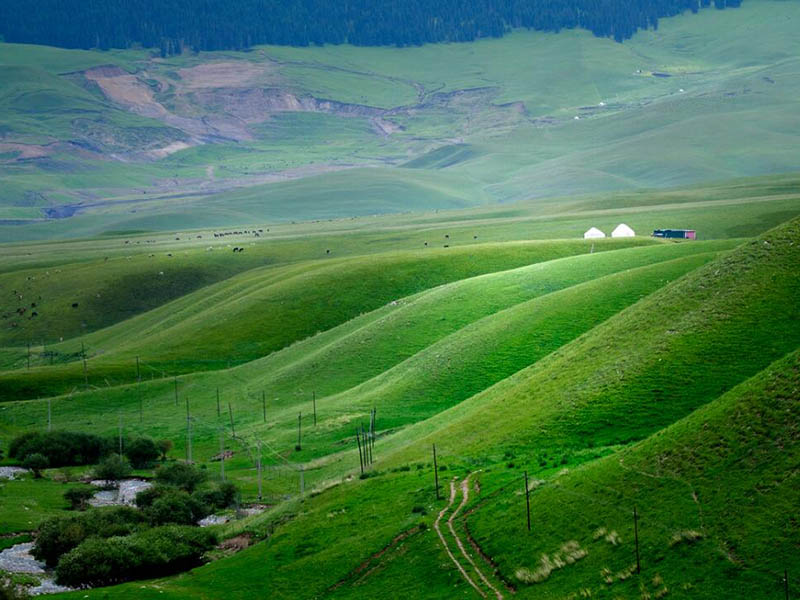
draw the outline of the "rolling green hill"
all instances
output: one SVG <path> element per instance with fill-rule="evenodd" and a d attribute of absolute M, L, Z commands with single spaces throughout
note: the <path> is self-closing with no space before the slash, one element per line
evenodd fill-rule
<path fill-rule="evenodd" d="M 621 311 L 613 306 L 627 295 L 638 296 L 636 281 L 655 283 L 684 258 L 608 276 L 542 297 L 490 317 L 511 331 L 502 335 L 486 319 L 461 330 L 465 344 L 483 345 L 495 338 L 510 351 L 515 330 L 524 337 L 526 315 L 540 313 L 529 328 L 549 340 L 548 327 L 563 334 L 569 327 L 558 320 L 592 311 L 589 291 L 596 282 L 595 300 L 616 314 L 556 350 L 480 393 L 412 426 L 379 422 L 378 461 L 364 481 L 345 477 L 357 471 L 357 453 L 352 449 L 305 463 L 309 480 L 317 479 L 317 492 L 301 503 L 296 497 L 242 526 L 268 540 L 240 553 L 177 578 L 115 587 L 116 597 L 182 597 L 224 588 L 232 598 L 252 596 L 267 585 L 273 597 L 351 597 L 396 588 L 413 597 L 474 597 L 475 593 L 453 564 L 431 527 L 442 510 L 442 538 L 458 556 L 457 537 L 475 564 L 460 560 L 484 594 L 491 588 L 478 579 L 476 567 L 498 590 L 512 584 L 521 598 L 637 597 L 642 594 L 687 598 L 717 597 L 719 590 L 779 593 L 781 568 L 796 569 L 797 524 L 791 521 L 798 494 L 791 465 L 796 461 L 797 322 L 797 223 L 796 219 L 706 263 Z M 241 433 L 242 439 L 269 439 L 278 452 L 286 445 L 271 418 L 263 427 L 251 416 L 251 426 Z M 446 499 L 435 501 L 430 460 L 430 443 L 436 443 Z M 632 506 L 639 509 L 642 575 L 633 574 Z M 70 408 L 99 416 L 104 407 L 101 393 L 76 397 Z M 533 531 L 526 533 L 521 470 L 531 475 Z M 342 424 L 347 415 L 323 412 L 322 430 L 307 435 L 324 439 L 333 423 Z M 462 478 L 470 495 L 452 519 L 453 531 L 444 525 L 462 498 Z M 243 481 L 253 485 L 252 463 L 240 458 Z M 493 366 L 501 370 L 505 355 L 488 349 Z M 342 405 L 358 423 L 355 395 Z M 270 484 L 292 482 L 275 469 Z M 23 403 L 12 409 L 41 410 L 41 403 Z M 450 480 L 455 475 L 453 506 L 447 503 Z M 494 561 L 490 567 L 468 540 Z M 213 399 L 198 410 L 213 411 Z M 407 385 L 411 374 L 394 385 Z"/>

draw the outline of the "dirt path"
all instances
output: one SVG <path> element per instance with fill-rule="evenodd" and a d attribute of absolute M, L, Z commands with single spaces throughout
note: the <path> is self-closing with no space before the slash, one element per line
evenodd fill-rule
<path fill-rule="evenodd" d="M 442 519 L 452 508 L 455 502 L 458 489 L 461 494 L 461 500 L 458 506 L 451 513 L 447 521 L 448 528 L 456 543 L 461 554 L 483 583 L 498 600 L 503 600 L 504 596 L 479 567 L 468 552 L 464 541 L 455 528 L 454 522 L 469 501 L 470 485 L 470 478 L 475 473 L 470 473 L 457 488 L 455 477 L 450 484 L 450 495 L 448 504 L 439 514 L 435 522 L 434 527 L 445 550 L 463 577 L 483 598 L 487 598 L 487 594 L 481 586 L 477 584 L 452 552 L 441 530 L 440 524 Z"/>
<path fill-rule="evenodd" d="M 457 568 L 463 577 L 484 599 L 488 596 L 485 593 L 470 577 L 451 551 L 441 531 L 440 524 L 441 520 L 450 509 L 455 501 L 456 493 L 455 477 L 450 484 L 450 495 L 448 504 L 439 514 L 434 524 L 434 527 L 446 552 Z"/>
<path fill-rule="evenodd" d="M 457 509 L 451 515 L 448 520 L 448 526 L 462 554 L 470 564 L 483 582 L 496 596 L 498 600 L 503 600 L 503 596 L 499 590 L 492 584 L 478 567 L 466 550 L 461 538 L 457 534 L 453 525 L 454 520 L 468 502 L 469 496 L 469 478 L 474 474 L 470 474 L 461 483 L 462 500 Z"/>

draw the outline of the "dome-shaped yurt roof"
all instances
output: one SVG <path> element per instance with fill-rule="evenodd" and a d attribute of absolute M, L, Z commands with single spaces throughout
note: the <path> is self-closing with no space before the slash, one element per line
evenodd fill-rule
<path fill-rule="evenodd" d="M 613 231 L 611 235 L 613 237 L 634 237 L 635 233 L 632 228 L 623 223 L 617 226 Z"/>
<path fill-rule="evenodd" d="M 603 232 L 595 227 L 592 227 L 584 233 L 584 239 L 606 238 L 606 236 Z"/>

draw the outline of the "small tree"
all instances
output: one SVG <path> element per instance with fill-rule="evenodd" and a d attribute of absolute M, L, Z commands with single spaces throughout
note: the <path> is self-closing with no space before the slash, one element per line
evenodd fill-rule
<path fill-rule="evenodd" d="M 130 464 L 127 459 L 117 454 L 112 454 L 101 461 L 94 470 L 94 476 L 98 479 L 116 484 L 120 480 L 128 476 L 131 470 Z"/>
<path fill-rule="evenodd" d="M 160 449 L 152 439 L 143 437 L 137 438 L 130 442 L 125 450 L 125 454 L 130 461 L 132 466 L 137 469 L 141 469 L 149 467 L 160 457 Z"/>
<path fill-rule="evenodd" d="M 49 461 L 46 456 L 40 453 L 34 453 L 26 456 L 23 462 L 23 467 L 29 469 L 33 472 L 35 478 L 42 478 L 42 470 L 46 469 L 49 465 Z"/>
<path fill-rule="evenodd" d="M 162 439 L 157 442 L 157 446 L 159 451 L 161 455 L 161 460 L 166 462 L 168 452 L 173 448 L 173 442 L 168 439 Z"/>
<path fill-rule="evenodd" d="M 72 510 L 85 510 L 88 506 L 88 501 L 94 496 L 94 491 L 86 488 L 69 488 L 63 495 L 65 499 L 69 502 Z"/>
<path fill-rule="evenodd" d="M 205 481 L 207 474 L 189 463 L 174 463 L 166 466 L 161 466 L 156 472 L 155 478 L 159 483 L 174 486 L 183 489 L 189 493 L 193 492 L 198 485 Z"/>

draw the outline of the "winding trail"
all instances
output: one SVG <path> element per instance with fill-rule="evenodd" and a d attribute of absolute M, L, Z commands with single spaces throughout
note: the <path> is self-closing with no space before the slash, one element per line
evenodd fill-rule
<path fill-rule="evenodd" d="M 485 593 L 470 577 L 451 551 L 441 531 L 440 524 L 441 520 L 450 509 L 455 501 L 456 494 L 455 477 L 450 483 L 450 495 L 448 504 L 442 510 L 434 523 L 434 527 L 446 552 L 457 568 L 463 577 L 484 599 L 488 596 Z"/>
<path fill-rule="evenodd" d="M 488 598 L 487 593 L 470 575 L 451 550 L 441 530 L 441 521 L 454 505 L 458 488 L 461 493 L 461 500 L 458 506 L 451 513 L 447 520 L 447 526 L 456 543 L 461 554 L 483 583 L 494 595 L 499 600 L 503 600 L 504 596 L 501 592 L 480 569 L 467 550 L 464 542 L 456 530 L 454 522 L 469 501 L 470 487 L 469 489 L 470 478 L 476 473 L 470 473 L 457 488 L 455 477 L 450 483 L 450 495 L 448 503 L 442 510 L 434 523 L 434 527 L 446 552 L 462 576 L 478 593 L 483 598 Z"/>
<path fill-rule="evenodd" d="M 503 596 L 499 590 L 492 584 L 478 567 L 466 550 L 462 541 L 456 532 L 453 525 L 453 521 L 467 503 L 469 498 L 469 479 L 474 473 L 470 473 L 461 483 L 462 500 L 459 506 L 451 515 L 448 520 L 448 526 L 462 554 L 470 564 L 483 582 L 496 596 L 498 600 L 503 600 Z"/>

